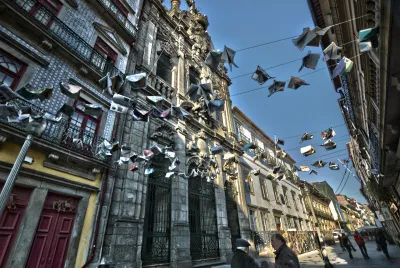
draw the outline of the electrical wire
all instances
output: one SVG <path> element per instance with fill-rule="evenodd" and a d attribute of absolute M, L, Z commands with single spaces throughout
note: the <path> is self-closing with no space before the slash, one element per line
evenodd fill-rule
<path fill-rule="evenodd" d="M 304 57 L 297 59 L 283 63 L 268 67 L 268 68 L 263 69 L 264 71 L 278 67 L 282 66 L 295 62 L 302 60 Z M 232 77 L 230 77 L 230 81 L 231 80 L 247 76 L 255 73 L 253 72 L 249 73 L 248 73 Z M 358 40 L 354 40 L 345 43 L 337 46 L 342 47 L 348 44 L 350 44 L 355 42 Z M 319 54 L 321 54 L 320 52 Z"/>
<path fill-rule="evenodd" d="M 349 138 L 349 135 L 348 134 L 344 135 L 336 138 L 340 138 L 341 137 L 344 139 L 335 140 L 332 142 L 336 142 L 345 140 Z M 296 147 L 288 149 L 284 149 L 285 152 L 297 150 L 303 147 L 304 146 L 299 146 L 301 147 Z M 319 146 L 322 144 L 320 143 L 316 143 L 312 144 L 309 144 L 306 146 L 310 145 L 315 146 Z M 343 138 L 343 137 L 347 137 L 345 138 Z"/>
<path fill-rule="evenodd" d="M 284 140 L 298 137 L 302 137 L 304 134 L 304 133 L 302 134 L 291 136 L 279 138 L 280 139 Z M 306 132 L 309 134 L 314 134 L 319 133 L 326 130 L 325 128 L 324 130 L 320 130 L 312 132 Z M 344 124 L 338 125 L 331 127 L 332 128 L 338 128 L 346 125 L 345 122 Z"/>
<path fill-rule="evenodd" d="M 338 193 L 340 194 L 344 189 L 347 183 L 349 178 L 350 172 L 349 172 L 348 176 L 342 188 L 342 190 Z M 353 169 L 353 165 L 351 169 L 352 171 Z"/>
<path fill-rule="evenodd" d="M 341 186 L 343 182 L 344 178 L 347 173 L 347 169 L 345 167 L 345 171 L 343 175 L 339 185 L 335 192 L 336 193 L 337 193 Z"/>
<path fill-rule="evenodd" d="M 262 87 L 261 87 L 245 91 L 234 94 L 231 94 L 230 97 L 233 97 L 249 93 L 255 91 L 259 90 L 270 87 L 268 86 L 264 86 Z M 300 76 L 297 76 L 298 78 L 303 77 L 308 75 L 313 74 L 322 70 L 328 69 L 328 68 L 336 66 L 337 65 L 335 62 L 335 64 L 324 67 L 308 73 Z M 360 53 L 360 54 L 354 56 L 348 59 L 352 59 L 357 57 L 363 54 L 364 53 Z M 285 82 L 289 82 L 291 80 L 289 79 L 290 80 L 285 80 Z"/>
<path fill-rule="evenodd" d="M 287 40 L 295 38 L 300 36 L 301 35 L 297 35 L 295 36 L 289 37 L 276 40 L 252 46 L 239 49 L 236 50 L 236 52 L 239 52 L 255 48 L 271 44 Z M 347 20 L 333 25 L 327 26 L 331 28 L 348 22 L 359 19 L 360 18 L 367 16 L 369 14 L 366 14 L 349 20 Z"/>

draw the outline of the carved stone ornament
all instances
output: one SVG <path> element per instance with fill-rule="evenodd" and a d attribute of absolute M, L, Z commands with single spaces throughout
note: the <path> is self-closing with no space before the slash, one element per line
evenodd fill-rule
<path fill-rule="evenodd" d="M 200 59 L 200 58 L 204 59 L 207 52 L 208 52 L 210 45 L 210 40 L 209 36 L 206 31 L 209 24 L 207 16 L 200 13 L 196 7 L 194 0 L 186 0 L 187 3 L 190 9 L 190 15 L 189 28 L 187 32 L 190 38 L 193 42 L 192 51 L 192 56 L 195 58 Z"/>
<path fill-rule="evenodd" d="M 154 133 L 152 135 L 151 133 L 150 139 L 154 140 L 159 144 L 167 146 L 174 146 L 175 144 L 174 136 L 175 132 L 172 127 L 167 124 L 168 123 L 163 122 L 160 126 L 156 128 Z"/>
<path fill-rule="evenodd" d="M 60 211 L 67 212 L 73 212 L 75 209 L 76 208 L 72 205 L 71 200 L 58 200 L 53 202 L 53 209 L 58 211 L 59 213 Z"/>
<path fill-rule="evenodd" d="M 189 156 L 186 165 L 189 166 L 189 177 L 197 177 L 206 178 L 210 181 L 214 180 L 220 172 L 217 160 L 214 156 L 210 156 L 210 150 L 204 130 L 203 130 L 196 134 L 195 134 L 187 145 L 187 155 Z"/>
<path fill-rule="evenodd" d="M 9 198 L 6 205 L 7 210 L 11 211 L 15 211 L 16 209 L 15 196 L 13 193 Z"/>
<path fill-rule="evenodd" d="M 236 180 L 238 175 L 238 164 L 239 162 L 236 156 L 229 159 L 225 160 L 225 162 L 222 169 L 224 173 L 225 171 L 229 177 L 229 179 L 234 180 Z"/>

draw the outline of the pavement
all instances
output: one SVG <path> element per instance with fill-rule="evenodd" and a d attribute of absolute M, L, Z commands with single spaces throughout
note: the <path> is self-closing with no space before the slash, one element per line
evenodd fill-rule
<path fill-rule="evenodd" d="M 370 259 L 364 259 L 359 248 L 358 247 L 353 238 L 350 238 L 357 251 L 352 253 L 354 258 L 350 260 L 348 252 L 341 249 L 338 243 L 334 246 L 328 246 L 327 249 L 329 259 L 334 267 L 353 268 L 365 268 L 369 267 L 378 268 L 400 267 L 400 247 L 396 245 L 388 245 L 388 251 L 392 259 L 388 260 L 381 250 L 381 252 L 376 250 L 376 243 L 373 241 L 367 241 L 366 246 Z M 298 256 L 301 266 L 305 268 L 319 268 L 324 267 L 324 263 L 319 254 L 318 251 L 312 251 Z M 275 262 L 269 258 L 256 258 L 260 262 L 264 260 L 270 262 Z"/>
<path fill-rule="evenodd" d="M 400 267 L 400 247 L 396 245 L 388 245 L 388 252 L 392 259 L 388 260 L 382 251 L 376 251 L 376 243 L 373 241 L 367 241 L 366 246 L 368 254 L 371 259 L 364 259 L 360 250 L 356 244 L 353 238 L 351 238 L 352 242 L 355 247 L 357 251 L 356 252 L 352 252 L 354 259 L 350 259 L 347 250 L 343 251 L 340 247 L 338 243 L 335 246 L 327 247 L 328 256 L 331 263 L 336 267 L 362 268 L 369 267 L 381 268 L 392 267 Z M 318 251 L 315 251 L 304 254 L 298 256 L 302 267 L 308 268 L 319 267 L 323 267 L 324 263 L 319 255 Z"/>
<path fill-rule="evenodd" d="M 352 252 L 354 259 L 350 259 L 348 252 L 341 249 L 338 243 L 334 246 L 328 246 L 327 249 L 329 259 L 334 267 L 353 268 L 365 268 L 369 267 L 376 268 L 389 268 L 400 267 L 400 247 L 396 245 L 388 245 L 388 252 L 392 259 L 388 260 L 382 251 L 376 251 L 376 243 L 373 241 L 367 241 L 366 246 L 370 259 L 364 259 L 359 248 L 358 247 L 353 238 L 350 238 L 357 251 L 356 252 Z M 318 251 L 312 251 L 298 256 L 301 266 L 305 268 L 324 268 L 324 263 L 319 255 Z M 274 262 L 274 259 L 260 257 L 256 259 L 259 262 L 263 261 Z M 230 264 L 225 266 L 217 266 L 220 267 L 230 267 Z"/>

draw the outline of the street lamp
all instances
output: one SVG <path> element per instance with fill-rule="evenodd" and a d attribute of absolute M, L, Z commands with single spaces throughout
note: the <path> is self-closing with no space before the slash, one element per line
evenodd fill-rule
<path fill-rule="evenodd" d="M 0 194 L 0 214 L 2 213 L 5 207 L 12 192 L 18 174 L 23 163 L 27 153 L 32 143 L 34 136 L 39 136 L 43 133 L 46 128 L 47 124 L 47 120 L 42 117 L 34 117 L 30 116 L 27 123 L 26 130 L 28 134 L 15 162 L 7 178 L 3 188 Z"/>

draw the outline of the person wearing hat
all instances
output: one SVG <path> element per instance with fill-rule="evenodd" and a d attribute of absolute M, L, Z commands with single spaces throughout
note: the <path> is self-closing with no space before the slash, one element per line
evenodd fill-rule
<path fill-rule="evenodd" d="M 254 259 L 254 258 L 249 255 L 248 255 L 250 244 L 249 242 L 243 239 L 237 239 L 236 242 L 236 250 L 233 257 L 232 256 L 231 264 L 231 268 L 260 268 L 260 266 Z M 263 262 L 261 267 L 264 268 L 268 268 L 268 263 L 264 262 Z"/>

